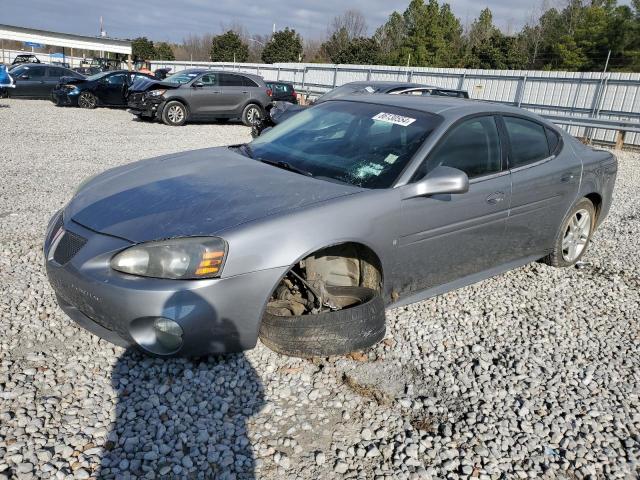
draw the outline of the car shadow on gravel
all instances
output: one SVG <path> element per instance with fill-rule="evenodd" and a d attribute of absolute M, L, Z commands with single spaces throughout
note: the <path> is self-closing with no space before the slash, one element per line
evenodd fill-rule
<path fill-rule="evenodd" d="M 247 432 L 248 422 L 265 404 L 262 384 L 252 365 L 242 353 L 205 357 L 197 359 L 166 359 L 152 358 L 130 348 L 118 359 L 111 376 L 112 385 L 118 396 L 115 411 L 116 418 L 107 439 L 97 477 L 103 479 L 140 478 L 192 479 L 255 479 L 255 460 Z M 188 314 L 192 309 L 188 297 L 193 293 L 179 291 L 167 305 L 180 317 L 180 308 Z M 212 311 L 212 322 L 217 327 L 233 331 L 233 326 L 223 319 L 218 319 Z M 238 335 L 226 335 L 224 341 L 228 349 L 233 349 Z"/>

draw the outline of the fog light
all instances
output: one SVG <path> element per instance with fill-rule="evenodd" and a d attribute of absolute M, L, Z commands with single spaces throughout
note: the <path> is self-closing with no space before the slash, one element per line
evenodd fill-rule
<path fill-rule="evenodd" d="M 155 331 L 157 342 L 170 351 L 174 351 L 181 347 L 183 331 L 180 325 L 174 321 L 166 318 L 156 318 L 153 323 L 153 327 Z"/>

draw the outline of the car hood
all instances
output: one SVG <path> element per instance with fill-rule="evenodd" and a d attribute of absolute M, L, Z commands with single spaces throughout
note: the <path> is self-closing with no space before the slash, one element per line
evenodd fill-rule
<path fill-rule="evenodd" d="M 98 175 L 81 188 L 65 209 L 64 217 L 95 231 L 119 237 L 136 243 L 185 236 L 211 236 L 243 223 L 308 206 L 316 203 L 359 192 L 364 189 L 316 179 L 277 168 L 243 156 L 226 147 L 217 147 L 150 159 L 113 169 Z"/>
<path fill-rule="evenodd" d="M 78 85 L 76 84 L 86 83 L 87 79 L 86 78 L 82 78 L 71 76 L 64 76 L 59 78 L 58 83 L 60 85 L 69 84 Z"/>
<path fill-rule="evenodd" d="M 177 89 L 181 85 L 174 83 L 143 77 L 139 77 L 132 84 L 129 89 L 130 92 L 145 92 L 150 90 L 159 89 Z"/>

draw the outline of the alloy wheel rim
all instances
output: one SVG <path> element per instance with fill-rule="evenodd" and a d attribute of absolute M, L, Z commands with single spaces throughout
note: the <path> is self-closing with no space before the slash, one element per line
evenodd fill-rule
<path fill-rule="evenodd" d="M 258 119 L 259 121 L 260 115 L 260 114 L 257 108 L 253 107 L 249 109 L 247 113 L 247 117 L 249 121 L 249 123 L 254 124 L 255 124 Z"/>
<path fill-rule="evenodd" d="M 90 108 L 94 106 L 94 101 L 92 97 L 88 94 L 82 94 L 79 100 L 82 106 L 86 108 Z"/>
<path fill-rule="evenodd" d="M 588 210 L 584 209 L 580 209 L 573 214 L 566 227 L 562 243 L 562 255 L 565 261 L 570 262 L 576 261 L 580 256 L 586 247 L 591 230 L 591 216 Z"/>
<path fill-rule="evenodd" d="M 175 105 L 170 107 L 167 113 L 167 115 L 169 119 L 172 123 L 178 123 L 183 120 L 184 116 L 184 113 L 181 107 Z"/>

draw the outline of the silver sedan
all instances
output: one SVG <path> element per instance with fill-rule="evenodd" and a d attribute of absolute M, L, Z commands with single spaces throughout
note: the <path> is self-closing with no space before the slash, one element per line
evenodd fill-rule
<path fill-rule="evenodd" d="M 370 346 L 385 337 L 385 308 L 416 302 L 538 260 L 560 267 L 572 266 L 584 256 L 594 230 L 605 218 L 609 210 L 618 164 L 612 154 L 586 147 L 552 124 L 525 110 L 462 99 L 371 94 L 328 101 L 299 113 L 248 144 L 194 151 L 151 159 L 109 170 L 83 183 L 68 204 L 50 222 L 44 246 L 48 276 L 63 310 L 81 326 L 118 345 L 139 347 L 155 356 L 202 355 L 254 348 L 258 338 L 278 352 L 302 356 L 340 354 Z"/>

